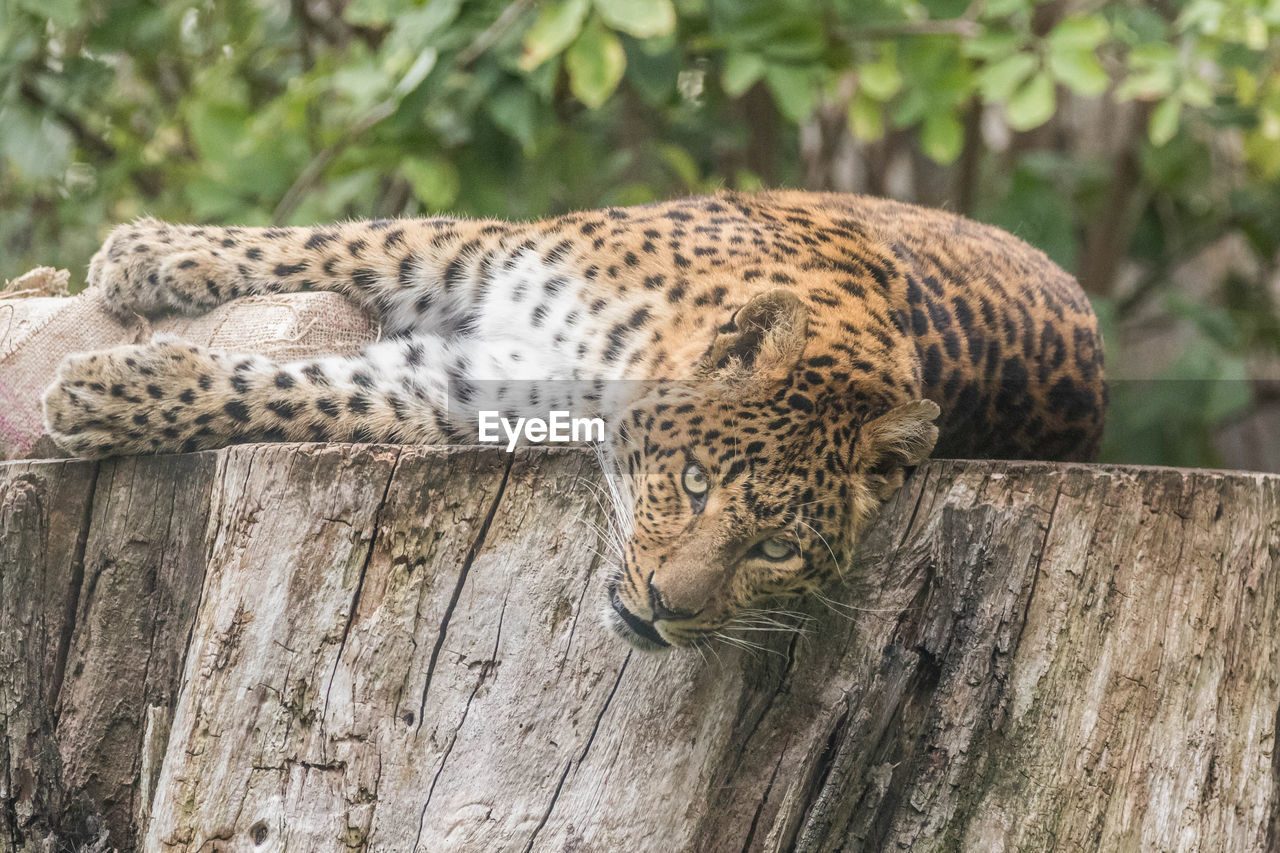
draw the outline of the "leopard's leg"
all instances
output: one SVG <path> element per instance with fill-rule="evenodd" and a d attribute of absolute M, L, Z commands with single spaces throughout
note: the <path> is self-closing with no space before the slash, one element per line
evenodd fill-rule
<path fill-rule="evenodd" d="M 191 226 L 144 220 L 116 228 L 90 263 L 89 284 L 105 291 L 107 307 L 122 314 L 200 313 L 238 296 L 311 290 L 334 290 L 348 295 L 382 320 L 385 331 L 392 335 L 430 326 L 447 327 L 449 319 L 465 314 L 488 269 L 503 263 L 509 251 L 528 251 L 521 226 L 497 222 L 436 218 L 346 223 L 307 228 L 274 228 Z"/>
<path fill-rule="evenodd" d="M 44 392 L 43 403 L 47 431 L 60 446 L 80 456 L 93 457 L 145 453 L 186 452 L 250 441 L 348 441 L 430 443 L 453 440 L 457 433 L 447 415 L 446 344 L 439 338 L 401 338 L 372 345 L 359 355 L 279 363 L 261 355 L 220 353 L 173 339 L 72 356 L 63 361 L 56 381 Z"/>

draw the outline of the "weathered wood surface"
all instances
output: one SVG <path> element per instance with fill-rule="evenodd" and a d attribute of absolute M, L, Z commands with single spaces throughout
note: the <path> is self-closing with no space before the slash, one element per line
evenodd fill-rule
<path fill-rule="evenodd" d="M 886 509 L 847 584 L 809 607 L 805 635 L 751 636 L 766 648 L 648 655 L 629 651 L 598 618 L 604 602 L 593 460 L 582 452 L 256 444 L 200 455 L 143 459 L 5 463 L 0 476 L 0 851 L 95 845 L 162 850 L 1163 850 L 1277 850 L 1280 838 L 1280 486 L 1280 477 L 1242 473 L 1035 464 L 931 462 Z"/>

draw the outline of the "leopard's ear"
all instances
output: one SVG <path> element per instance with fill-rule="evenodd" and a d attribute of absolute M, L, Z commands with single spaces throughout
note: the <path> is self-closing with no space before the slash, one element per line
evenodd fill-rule
<path fill-rule="evenodd" d="M 720 327 L 699 368 L 699 373 L 705 377 L 723 379 L 780 379 L 790 374 L 799 360 L 807 341 L 808 310 L 791 290 L 780 288 L 756 296 L 740 308 L 726 324 Z"/>
<path fill-rule="evenodd" d="M 919 399 L 899 406 L 869 421 L 862 426 L 853 450 L 852 469 L 880 501 L 886 500 L 904 483 L 905 469 L 921 464 L 932 451 L 940 433 L 934 422 L 941 412 L 939 406 L 931 400 Z"/>

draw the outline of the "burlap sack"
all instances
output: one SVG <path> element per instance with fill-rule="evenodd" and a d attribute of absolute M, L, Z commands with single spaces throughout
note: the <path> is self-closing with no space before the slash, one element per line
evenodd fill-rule
<path fill-rule="evenodd" d="M 42 295 L 65 288 L 66 272 L 42 268 L 11 282 L 9 292 L 0 293 L 0 459 L 64 456 L 43 433 L 40 396 L 56 374 L 59 362 L 67 354 L 149 341 L 154 333 L 165 333 L 219 350 L 258 352 L 286 362 L 324 354 L 351 354 L 377 339 L 378 327 L 365 313 L 337 293 L 321 292 L 249 297 L 236 300 L 197 317 L 175 317 L 149 322 L 140 317 L 124 325 L 104 308 L 100 291 L 90 290 L 72 298 Z"/>

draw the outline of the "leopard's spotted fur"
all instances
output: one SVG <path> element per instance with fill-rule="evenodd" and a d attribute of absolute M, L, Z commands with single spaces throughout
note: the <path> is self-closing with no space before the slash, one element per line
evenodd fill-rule
<path fill-rule="evenodd" d="M 611 595 L 621 631 L 638 643 L 689 643 L 719 630 L 763 597 L 808 588 L 835 572 L 876 507 L 926 455 L 1088 460 L 1098 447 L 1106 399 L 1099 334 L 1091 307 L 1073 279 L 1040 253 L 1003 231 L 937 211 L 867 197 L 791 192 L 724 194 L 639 207 L 577 213 L 528 224 L 442 218 L 351 223 L 312 228 L 212 228 L 143 221 L 115 230 L 91 265 L 91 282 L 125 312 L 198 312 L 238 295 L 314 289 L 340 290 L 381 317 L 385 338 L 356 357 L 279 364 L 261 356 L 218 353 L 172 341 L 70 357 L 44 398 L 48 429 L 63 446 L 82 455 L 187 451 L 252 440 L 474 441 L 477 379 L 501 380 L 486 390 L 501 409 L 545 413 L 555 400 L 523 380 L 574 380 L 557 405 L 601 409 L 614 420 L 613 457 L 628 491 L 629 536 Z M 604 380 L 686 380 L 609 385 Z"/>

